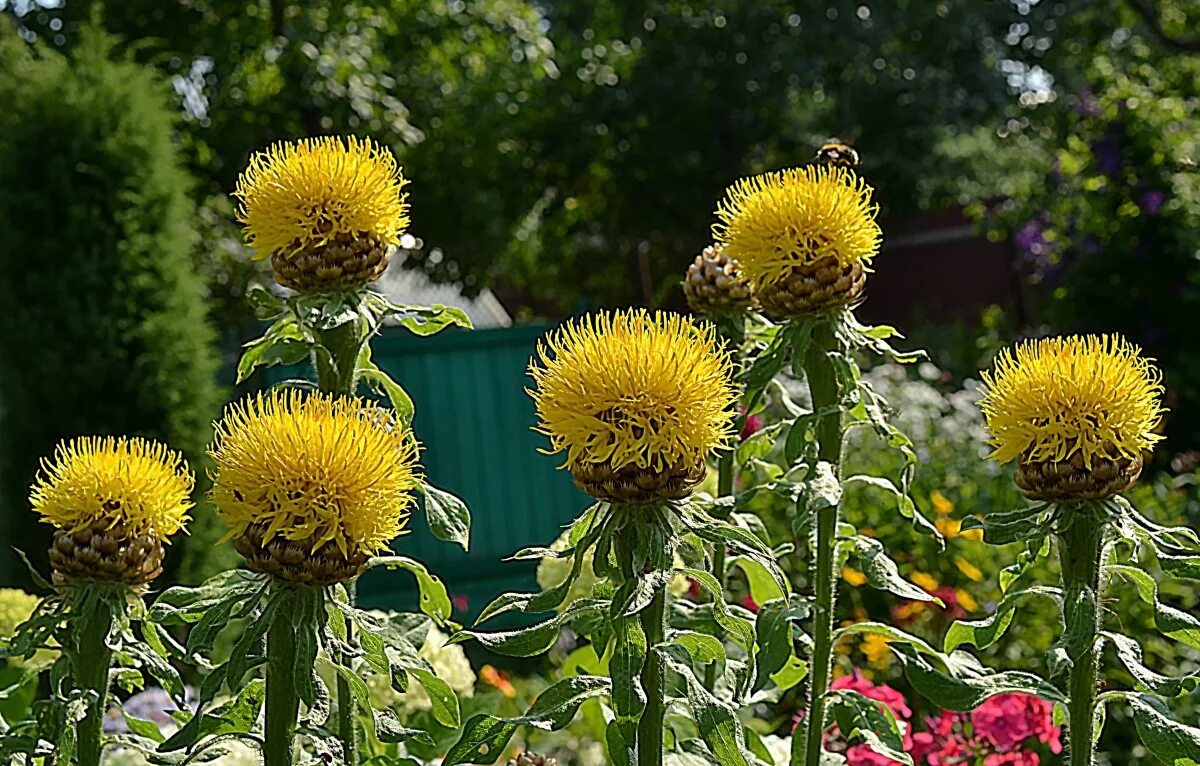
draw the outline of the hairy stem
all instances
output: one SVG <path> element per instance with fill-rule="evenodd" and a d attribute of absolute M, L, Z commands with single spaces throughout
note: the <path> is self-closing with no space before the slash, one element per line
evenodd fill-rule
<path fill-rule="evenodd" d="M 98 766 L 101 760 L 102 748 L 102 727 L 107 708 L 108 678 L 112 655 L 107 639 L 112 627 L 112 614 L 104 598 L 90 599 L 90 613 L 82 615 L 76 638 L 75 661 L 78 685 L 81 690 L 94 693 L 95 697 L 89 704 L 84 718 L 77 724 L 78 748 L 78 763 L 82 766 Z"/>
<path fill-rule="evenodd" d="M 318 388 L 324 391 L 346 396 L 354 394 L 358 385 L 357 370 L 358 355 L 365 341 L 363 328 L 358 320 L 351 320 L 331 329 L 316 332 L 318 343 L 328 354 L 317 351 L 313 353 L 313 360 L 317 375 Z"/>
<path fill-rule="evenodd" d="M 296 647 L 295 629 L 288 614 L 278 614 L 269 628 L 267 637 L 266 704 L 264 766 L 292 766 L 294 749 L 293 736 L 299 712 L 299 698 L 295 687 L 294 674 Z"/>
<path fill-rule="evenodd" d="M 733 495 L 734 461 L 734 454 L 732 450 L 721 455 L 718 466 L 718 497 L 726 497 Z M 725 584 L 727 572 L 727 546 L 725 542 L 719 542 L 714 545 L 712 568 L 714 576 L 720 588 L 720 595 L 715 594 L 713 598 L 723 598 Z M 715 687 L 716 681 L 717 663 L 713 662 L 705 668 L 705 685 L 711 692 Z"/>
<path fill-rule="evenodd" d="M 318 386 L 321 390 L 344 396 L 354 395 L 358 385 L 357 372 L 358 356 L 366 340 L 363 335 L 363 328 L 358 320 L 354 320 L 325 331 L 317 332 L 317 339 L 329 356 L 316 351 L 313 356 L 318 378 Z M 338 738 L 341 742 L 346 764 L 357 764 L 358 742 L 354 719 L 355 704 L 347 681 L 339 673 L 336 684 Z M 355 582 L 346 583 L 350 605 L 355 603 Z M 353 626 L 347 623 L 347 642 L 352 639 Z"/>
<path fill-rule="evenodd" d="M 1081 513 L 1070 520 L 1059 534 L 1058 544 L 1064 591 L 1066 630 L 1074 639 L 1068 643 L 1068 651 L 1072 664 L 1068 680 L 1069 766 L 1093 766 L 1095 751 L 1094 713 L 1099 666 L 1099 656 L 1096 650 L 1096 640 L 1100 625 L 1099 593 L 1101 585 L 1101 559 L 1106 527 L 1100 520 Z"/>
<path fill-rule="evenodd" d="M 654 648 L 664 642 L 666 593 L 664 588 L 660 588 L 640 617 L 647 643 L 647 654 L 641 677 L 642 686 L 647 698 L 646 705 L 638 725 L 637 736 L 637 750 L 638 766 L 663 766 L 663 734 L 666 708 L 663 660 Z"/>
<path fill-rule="evenodd" d="M 840 508 L 833 506 L 818 511 L 815 520 L 815 560 L 812 567 L 812 577 L 815 587 L 813 646 L 803 753 L 793 752 L 793 763 L 808 766 L 819 766 L 827 720 L 827 694 L 831 677 L 834 622 L 836 603 L 835 538 Z M 814 412 L 836 407 L 840 401 L 839 388 L 833 362 L 829 355 L 838 345 L 830 325 L 824 323 L 818 327 L 806 352 L 805 369 L 811 393 Z M 819 459 L 832 464 L 839 478 L 843 436 L 842 412 L 838 409 L 833 409 L 821 417 L 816 426 Z"/>

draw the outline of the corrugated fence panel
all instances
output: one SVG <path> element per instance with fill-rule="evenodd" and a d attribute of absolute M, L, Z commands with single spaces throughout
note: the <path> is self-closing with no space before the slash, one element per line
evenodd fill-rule
<path fill-rule="evenodd" d="M 547 440 L 532 430 L 535 420 L 532 402 L 524 390 L 529 381 L 525 369 L 538 339 L 548 328 L 541 325 L 470 331 L 448 331 L 426 339 L 391 329 L 373 342 L 373 359 L 406 388 L 415 403 L 414 429 L 423 446 L 422 461 L 428 481 L 463 498 L 472 510 L 471 552 L 432 538 L 422 518 L 413 517 L 412 533 L 395 541 L 394 550 L 424 562 L 430 571 L 441 576 L 458 602 L 457 618 L 473 617 L 490 599 L 507 589 L 532 590 L 534 568 L 530 563 L 501 561 L 523 547 L 549 544 L 588 502 L 565 471 L 556 470 L 562 459 L 538 453 Z M 358 588 L 363 605 L 413 609 L 415 592 L 406 573 L 382 572 L 364 576 Z M 288 373 L 271 374 L 272 381 L 283 379 Z M 460 612 L 464 597 L 468 608 Z"/>

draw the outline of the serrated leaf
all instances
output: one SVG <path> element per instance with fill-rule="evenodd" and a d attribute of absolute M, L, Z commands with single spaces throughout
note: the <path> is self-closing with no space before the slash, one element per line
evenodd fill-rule
<path fill-rule="evenodd" d="M 646 704 L 646 696 L 640 681 L 648 649 L 646 636 L 639 620 L 627 617 L 617 621 L 613 626 L 613 647 L 609 668 L 612 685 L 611 699 L 615 721 L 620 729 L 623 741 L 634 741 L 636 734 L 637 726 Z"/>
<path fill-rule="evenodd" d="M 982 529 L 987 543 L 995 545 L 1004 545 L 1030 539 L 1038 532 L 1046 528 L 1050 507 L 1043 503 L 1036 503 L 1027 507 L 1008 511 L 988 514 L 981 518 L 971 516 L 964 519 L 961 527 L 964 531 L 972 529 Z"/>
<path fill-rule="evenodd" d="M 425 690 L 431 701 L 434 718 L 443 725 L 452 728 L 457 728 L 461 723 L 461 718 L 459 701 L 448 683 L 431 672 L 421 667 L 412 667 L 407 670 Z"/>
<path fill-rule="evenodd" d="M 1140 686 L 1161 696 L 1174 697 L 1189 693 L 1200 686 L 1200 676 L 1194 675 L 1171 677 L 1160 674 L 1145 666 L 1142 648 L 1138 642 L 1128 637 L 1114 632 L 1104 631 L 1101 636 L 1113 646 L 1118 659 L 1121 663 Z"/>
<path fill-rule="evenodd" d="M 553 732 L 568 725 L 581 705 L 586 701 L 609 693 L 611 688 L 609 679 L 595 676 L 575 676 L 558 682 L 541 693 L 523 716 L 511 718 L 502 718 L 485 714 L 477 715 L 468 720 L 458 741 L 450 749 L 443 761 L 444 766 L 454 766 L 458 764 L 489 764 L 495 762 L 519 726 L 532 726 Z"/>
<path fill-rule="evenodd" d="M 722 766 L 750 766 L 745 756 L 745 742 L 743 728 L 735 712 L 729 705 L 713 696 L 696 677 L 691 668 L 673 657 L 666 646 L 653 650 L 659 652 L 667 666 L 683 678 L 687 691 L 687 701 L 697 728 L 708 749 Z"/>
<path fill-rule="evenodd" d="M 451 643 L 458 643 L 473 638 L 492 651 L 512 657 L 531 657 L 549 650 L 556 640 L 563 625 L 590 614 L 595 615 L 606 611 L 610 602 L 605 599 L 588 598 L 576 601 L 569 605 L 559 614 L 545 621 L 517 630 L 494 632 L 462 630 L 451 639 Z"/>
<path fill-rule="evenodd" d="M 854 690 L 831 690 L 831 712 L 843 737 L 850 743 L 860 742 L 876 753 L 895 762 L 913 766 L 912 758 L 904 750 L 903 734 L 893 713 L 889 707 Z"/>

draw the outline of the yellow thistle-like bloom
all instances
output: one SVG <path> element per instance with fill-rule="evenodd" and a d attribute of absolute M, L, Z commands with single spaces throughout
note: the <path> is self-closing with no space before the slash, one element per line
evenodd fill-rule
<path fill-rule="evenodd" d="M 1160 373 L 1137 347 L 1118 335 L 1091 336 L 1030 340 L 998 354 L 993 373 L 984 372 L 985 392 L 981 404 L 994 452 L 989 456 L 998 462 L 1019 461 L 1018 483 L 1028 496 L 1040 499 L 1085 499 L 1110 495 L 1127 487 L 1141 470 L 1141 455 L 1163 437 L 1153 432 L 1162 415 Z M 1053 492 L 1054 485 L 1072 484 Z"/>
<path fill-rule="evenodd" d="M 769 314 L 786 315 L 817 313 L 852 302 L 862 294 L 869 265 L 881 247 L 882 231 L 876 220 L 878 207 L 871 202 L 873 189 L 851 169 L 841 166 L 812 165 L 744 178 L 730 187 L 716 212 L 718 221 L 713 227 L 714 237 L 726 256 L 737 261 Z"/>
<path fill-rule="evenodd" d="M 343 579 L 312 572 L 313 562 L 323 556 L 358 566 L 404 531 L 419 480 L 418 446 L 412 435 L 397 426 L 391 411 L 365 400 L 314 393 L 308 396 L 294 389 L 264 394 L 230 406 L 218 424 L 210 455 L 215 463 L 213 499 L 252 568 L 289 579 L 317 581 Z"/>
<path fill-rule="evenodd" d="M 682 497 L 704 477 L 704 455 L 729 443 L 733 437 L 732 406 L 736 400 L 730 360 L 718 347 L 712 327 L 702 329 L 676 315 L 637 309 L 602 313 L 569 323 L 548 335 L 528 369 L 536 385 L 529 393 L 535 400 L 539 423 L 536 429 L 550 438 L 552 453 L 567 452 L 567 464 L 579 484 L 593 496 L 628 503 L 644 503 L 658 499 Z"/>
<path fill-rule="evenodd" d="M 358 286 L 377 279 L 387 267 L 387 250 L 398 243 L 409 221 L 404 187 L 407 183 L 391 151 L 369 139 L 325 137 L 276 144 L 253 156 L 238 181 L 234 196 L 240 200 L 237 217 L 245 226 L 246 241 L 260 258 L 271 257 L 277 279 L 286 286 L 301 290 Z"/>
<path fill-rule="evenodd" d="M 181 454 L 161 444 L 139 438 L 82 437 L 59 443 L 52 460 L 44 460 L 30 497 L 32 507 L 42 520 L 69 534 L 90 527 L 106 529 L 121 527 L 131 536 L 150 534 L 162 543 L 181 529 L 189 517 L 194 479 Z"/>
<path fill-rule="evenodd" d="M 44 460 L 30 496 L 32 508 L 43 520 L 57 528 L 48 555 L 57 583 L 96 581 L 143 585 L 161 574 L 164 555 L 163 543 L 182 528 L 189 515 L 194 479 L 181 454 L 158 443 L 138 438 L 82 437 L 58 444 L 53 461 Z"/>

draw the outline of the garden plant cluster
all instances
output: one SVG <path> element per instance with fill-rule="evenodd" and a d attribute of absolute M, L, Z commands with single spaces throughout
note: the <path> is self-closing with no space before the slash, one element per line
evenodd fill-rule
<path fill-rule="evenodd" d="M 932 418 L 912 417 L 923 406 L 894 366 L 859 367 L 877 357 L 936 375 L 921 353 L 893 349 L 897 330 L 855 318 L 883 239 L 872 192 L 852 148 L 832 141 L 808 165 L 747 178 L 731 185 L 715 212 L 712 243 L 687 270 L 682 287 L 696 318 L 641 309 L 601 311 L 568 321 L 545 337 L 527 370 L 540 433 L 579 487 L 594 499 L 556 541 L 534 540 L 513 559 L 539 561 L 539 592 L 503 594 L 469 627 L 456 625 L 447 585 L 419 561 L 391 550 L 417 508 L 438 540 L 469 548 L 471 519 L 465 504 L 424 477 L 406 390 L 372 361 L 372 341 L 386 320 L 422 337 L 470 322 L 457 308 L 395 304 L 371 289 L 408 225 L 407 181 L 391 153 L 370 139 L 327 137 L 274 145 L 251 159 L 234 192 L 247 242 L 287 293 L 257 289 L 248 297 L 269 327 L 241 356 L 239 383 L 262 367 L 311 361 L 312 379 L 293 379 L 230 405 L 214 428 L 211 499 L 244 563 L 199 585 L 151 592 L 169 543 L 190 522 L 194 478 L 180 452 L 143 438 L 79 436 L 48 455 L 28 497 L 34 514 L 54 528 L 49 577 L 33 572 L 43 597 L 5 591 L 0 757 L 16 763 L 96 765 L 129 756 L 154 764 L 202 763 L 237 754 L 273 766 L 300 764 L 552 764 L 573 754 L 512 751 L 518 732 L 560 732 L 582 718 L 594 735 L 587 758 L 626 766 L 892 764 L 1094 764 L 1109 710 L 1132 722 L 1144 752 L 1171 766 L 1200 764 L 1200 728 L 1181 722 L 1167 702 L 1193 693 L 1200 674 L 1165 675 L 1149 667 L 1145 649 L 1159 640 L 1111 614 L 1111 599 L 1141 601 L 1157 635 L 1200 650 L 1200 618 L 1165 601 L 1166 582 L 1200 579 L 1200 535 L 1150 518 L 1128 499 L 1160 434 L 1163 390 L 1155 364 L 1120 336 L 1050 337 L 1003 349 L 983 377 L 982 396 L 935 402 Z M 916 492 L 923 455 L 902 426 L 923 424 L 963 463 L 1015 464 L 1014 487 L 994 488 L 960 519 L 941 490 Z M 475 675 L 460 646 L 469 641 L 511 658 L 557 655 L 558 670 L 522 709 L 504 672 L 485 665 L 478 674 L 498 694 L 475 697 Z M 413 612 L 366 611 L 356 603 L 356 579 L 377 568 L 403 571 L 417 580 L 419 599 Z M 1028 614 L 1053 625 L 1039 667 L 1011 667 L 997 649 Z M 939 713 L 922 719 L 902 694 L 870 673 L 894 663 Z M 972 581 L 996 578 L 999 596 L 986 610 L 938 575 L 951 567 Z M 854 497 L 885 498 L 896 525 L 858 528 Z M 886 620 L 869 618 L 867 587 L 896 598 Z M 1020 547 L 1015 563 L 995 572 L 984 544 Z M 944 541 L 958 536 L 979 542 L 977 561 L 949 554 Z M 1101 684 L 1101 665 L 1112 661 L 1132 681 L 1125 688 Z M 900 538 L 903 525 L 923 541 L 892 552 L 881 538 Z M 835 657 L 855 653 L 864 669 L 837 674 Z M 493 630 L 488 622 L 504 614 L 526 627 Z"/>

